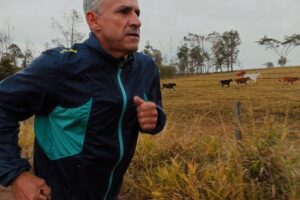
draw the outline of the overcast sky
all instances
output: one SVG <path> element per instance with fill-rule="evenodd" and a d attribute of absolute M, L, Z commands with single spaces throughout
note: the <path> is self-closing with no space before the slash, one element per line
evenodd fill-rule
<path fill-rule="evenodd" d="M 260 67 L 266 62 L 271 61 L 276 65 L 278 57 L 270 50 L 266 50 L 254 43 L 265 35 L 282 41 L 285 35 L 300 34 L 300 0 L 139 0 L 142 21 L 140 50 L 142 50 L 147 40 L 156 48 L 160 50 L 169 57 L 176 54 L 177 47 L 183 43 L 183 37 L 189 33 L 205 35 L 214 31 L 221 33 L 225 31 L 236 30 L 239 32 L 242 43 L 240 47 L 239 59 L 243 68 L 255 68 Z M 54 35 L 54 31 L 51 27 L 51 18 L 62 19 L 63 13 L 74 9 L 78 10 L 82 15 L 82 0 L 0 0 L 0 30 L 4 28 L 7 21 L 14 27 L 13 34 L 13 38 L 16 43 L 21 46 L 27 43 L 34 45 L 37 54 L 46 42 L 50 42 Z M 300 45 L 288 56 L 288 65 L 300 65 Z M 81 30 L 87 37 L 89 32 L 87 27 L 84 23 Z"/>

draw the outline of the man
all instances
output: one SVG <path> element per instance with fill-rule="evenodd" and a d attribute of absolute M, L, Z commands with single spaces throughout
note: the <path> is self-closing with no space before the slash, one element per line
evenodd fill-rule
<path fill-rule="evenodd" d="M 46 51 L 39 57 L 26 69 L 4 80 L 0 85 L 0 183 L 6 186 L 11 185 L 16 200 L 23 199 L 85 200 L 116 199 L 120 190 L 123 176 L 130 163 L 134 153 L 139 131 L 152 134 L 156 134 L 162 130 L 166 119 L 161 107 L 161 96 L 158 70 L 151 58 L 136 52 L 138 48 L 141 23 L 139 19 L 140 12 L 137 0 L 84 0 L 84 8 L 87 22 L 91 30 L 90 36 L 83 44 L 76 44 L 70 49 L 62 49 L 58 48 Z M 28 172 L 30 167 L 27 160 L 21 159 L 17 144 L 18 122 L 28 118 L 35 114 L 34 176 Z"/>

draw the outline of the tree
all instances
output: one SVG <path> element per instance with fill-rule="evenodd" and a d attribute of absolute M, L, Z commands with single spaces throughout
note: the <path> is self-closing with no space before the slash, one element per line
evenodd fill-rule
<path fill-rule="evenodd" d="M 207 58 L 207 54 L 205 50 L 204 51 L 204 46 L 205 36 L 196 34 L 190 33 L 188 35 L 184 37 L 184 40 L 187 45 L 189 49 L 188 57 L 189 61 L 189 72 L 192 73 L 197 72 L 203 73 L 204 69 L 203 70 L 204 63 Z"/>
<path fill-rule="evenodd" d="M 14 28 L 10 26 L 10 24 L 8 20 L 5 25 L 5 26 L 4 30 L 0 30 L 0 57 L 5 54 L 8 53 L 9 49 L 10 45 L 11 47 L 12 41 L 12 33 Z"/>
<path fill-rule="evenodd" d="M 226 56 L 224 50 L 224 44 L 222 40 L 220 39 L 213 45 L 212 50 L 214 57 L 215 70 L 218 71 L 219 69 L 222 73 L 222 67 L 225 63 Z"/>
<path fill-rule="evenodd" d="M 182 74 L 186 74 L 186 70 L 188 65 L 189 57 L 189 49 L 186 43 L 185 43 L 180 47 L 179 48 L 177 52 L 177 56 L 179 61 L 178 65 L 179 69 L 179 73 Z"/>
<path fill-rule="evenodd" d="M 21 67 L 24 68 L 26 68 L 33 59 L 33 54 L 31 50 L 31 48 L 30 50 L 27 46 L 23 54 L 23 59 Z"/>
<path fill-rule="evenodd" d="M 277 62 L 281 67 L 286 65 L 287 61 L 286 57 L 283 57 L 283 56 L 279 58 Z"/>
<path fill-rule="evenodd" d="M 284 67 L 285 66 L 287 62 L 287 58 L 290 52 L 298 46 L 300 45 L 300 34 L 294 34 L 290 36 L 285 36 L 283 41 L 276 40 L 276 39 L 265 36 L 258 41 L 256 42 L 261 46 L 265 46 L 266 49 L 270 49 L 272 50 L 279 56 L 278 63 L 281 67 Z"/>
<path fill-rule="evenodd" d="M 14 66 L 17 66 L 17 61 L 18 59 L 22 59 L 23 58 L 23 54 L 21 50 L 18 45 L 17 45 L 13 43 L 9 46 L 9 49 L 8 47 L 10 59 L 13 62 Z"/>
<path fill-rule="evenodd" d="M 141 51 L 145 54 L 149 55 L 159 67 L 160 66 L 162 65 L 162 54 L 160 50 L 159 49 L 155 49 L 150 43 L 150 41 L 147 41 L 143 51 Z"/>
<path fill-rule="evenodd" d="M 24 51 L 15 43 L 13 42 L 12 37 L 12 33 L 13 29 L 7 21 L 7 24 L 5 30 L 0 30 L 0 55 L 1 63 L 2 63 L 1 67 L 7 68 L 5 69 L 0 69 L 2 70 L 2 74 L 6 74 L 7 71 L 11 76 L 10 71 L 13 72 L 17 71 L 15 69 L 16 69 L 20 70 L 16 67 L 20 67 L 20 63 L 22 68 L 24 68 L 31 62 L 33 58 L 33 54 L 31 50 L 31 48 L 30 50 L 27 43 Z M 10 66 L 11 65 L 14 69 L 14 70 L 9 70 Z"/>
<path fill-rule="evenodd" d="M 211 58 L 212 62 L 215 67 L 215 71 L 219 71 L 219 69 L 222 73 L 222 67 L 225 63 L 225 59 L 224 44 L 222 37 L 218 32 L 213 32 L 209 34 L 208 35 L 206 39 L 210 44 L 211 46 Z"/>
<path fill-rule="evenodd" d="M 61 46 L 69 48 L 75 43 L 82 41 L 82 40 L 84 36 L 82 33 L 80 33 L 78 29 L 79 25 L 81 25 L 83 20 L 82 19 L 81 15 L 78 14 L 78 11 L 72 9 L 69 14 L 64 13 L 64 23 L 62 24 L 53 18 L 52 19 L 52 27 L 56 30 L 61 34 L 63 39 L 59 38 L 56 38 L 52 39 L 52 43 L 58 46 Z"/>
<path fill-rule="evenodd" d="M 13 74 L 18 71 L 18 68 L 13 65 L 9 55 L 6 54 L 2 56 L 0 60 L 0 80 L 2 80 L 7 77 Z"/>
<path fill-rule="evenodd" d="M 273 68 L 274 66 L 273 62 L 267 62 L 262 65 L 264 65 L 268 68 Z"/>
<path fill-rule="evenodd" d="M 238 55 L 239 51 L 238 47 L 241 43 L 241 42 L 238 31 L 231 30 L 231 31 L 224 32 L 221 36 L 221 34 L 217 32 L 213 32 L 209 34 L 206 38 L 206 42 L 207 41 L 210 43 L 211 49 L 211 56 L 207 54 L 207 60 L 212 63 L 215 67 L 216 72 L 217 71 L 222 71 L 222 66 L 227 66 L 227 71 L 233 71 L 233 64 L 238 62 Z"/>
<path fill-rule="evenodd" d="M 22 51 L 20 47 L 17 45 L 13 43 L 14 44 L 11 44 L 9 48 L 9 52 L 6 54 L 15 67 L 20 67 L 20 65 L 18 65 L 18 61 L 20 63 L 21 61 L 21 67 L 23 68 L 27 67 L 27 66 L 33 59 L 33 54 L 31 49 L 26 45 L 26 47 L 24 51 Z"/>
<path fill-rule="evenodd" d="M 4 34 L 1 30 L 0 33 L 0 57 L 4 54 L 5 50 L 5 45 L 6 37 L 5 32 Z"/>
<path fill-rule="evenodd" d="M 201 53 L 200 47 L 198 46 L 196 46 L 194 47 L 189 50 L 189 54 L 188 54 L 190 59 L 189 64 L 190 62 L 190 68 L 189 72 L 192 73 L 198 72 L 202 73 L 202 69 L 201 66 L 203 65 L 203 61 L 204 59 Z"/>
<path fill-rule="evenodd" d="M 222 38 L 224 43 L 223 48 L 224 46 L 223 52 L 224 50 L 225 62 L 227 66 L 227 71 L 233 71 L 233 64 L 237 62 L 237 59 L 239 51 L 238 47 L 241 43 L 241 42 L 238 31 L 230 30 L 232 31 L 225 32 L 222 34 Z"/>

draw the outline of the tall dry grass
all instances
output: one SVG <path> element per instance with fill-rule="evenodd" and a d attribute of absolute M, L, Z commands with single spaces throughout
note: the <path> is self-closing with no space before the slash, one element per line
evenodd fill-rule
<path fill-rule="evenodd" d="M 243 139 L 239 142 L 235 139 L 232 129 L 221 123 L 210 130 L 199 124 L 195 124 L 192 120 L 183 122 L 189 127 L 179 133 L 176 125 L 169 122 L 168 127 L 161 136 L 153 137 L 144 135 L 140 138 L 136 154 L 124 181 L 123 192 L 127 199 L 210 199 L 300 199 L 300 158 L 298 145 L 299 141 L 291 140 L 287 125 L 284 121 L 280 123 L 275 122 L 272 116 L 266 114 L 263 126 L 254 124 L 255 127 L 242 126 Z M 201 132 L 194 131 L 202 128 Z M 192 119 L 197 116 L 190 116 Z"/>
<path fill-rule="evenodd" d="M 20 123 L 19 141 L 19 145 L 22 149 L 21 153 L 22 157 L 24 157 L 28 159 L 31 164 L 32 164 L 33 160 L 33 153 L 32 155 L 33 149 L 34 137 L 33 122 L 33 118 L 31 118 L 27 120 Z"/>

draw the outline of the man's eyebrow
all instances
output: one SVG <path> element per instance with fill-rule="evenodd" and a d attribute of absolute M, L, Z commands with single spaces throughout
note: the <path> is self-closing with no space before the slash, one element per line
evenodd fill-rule
<path fill-rule="evenodd" d="M 115 9 L 115 12 L 121 12 L 119 11 L 128 12 L 134 10 L 138 16 L 140 14 L 140 10 L 138 9 L 136 9 L 132 6 L 122 5 L 118 7 Z"/>

